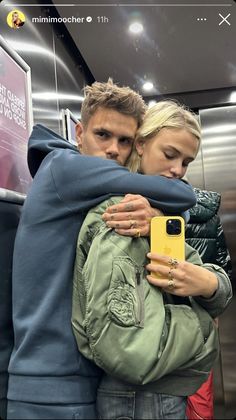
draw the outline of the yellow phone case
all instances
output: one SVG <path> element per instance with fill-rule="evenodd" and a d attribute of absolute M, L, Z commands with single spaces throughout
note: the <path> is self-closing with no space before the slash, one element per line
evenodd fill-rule
<path fill-rule="evenodd" d="M 151 219 L 151 252 L 177 259 L 179 261 L 185 260 L 185 222 L 183 218 L 179 216 L 158 216 Z M 169 234 L 167 229 L 170 229 L 170 224 L 177 223 L 177 222 L 169 222 L 175 220 L 179 220 L 179 225 L 181 228 L 181 232 L 176 234 Z M 155 277 L 162 278 L 163 276 L 152 273 Z M 154 265 L 156 263 L 153 261 Z"/>

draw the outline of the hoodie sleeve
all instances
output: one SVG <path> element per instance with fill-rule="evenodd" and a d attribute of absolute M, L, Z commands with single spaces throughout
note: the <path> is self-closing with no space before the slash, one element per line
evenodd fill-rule
<path fill-rule="evenodd" d="M 83 211 L 87 212 L 90 208 L 112 195 L 122 195 L 127 193 L 140 194 L 148 198 L 152 206 L 170 214 L 178 214 L 183 212 L 193 206 L 196 201 L 195 195 L 190 185 L 180 180 L 171 179 L 161 176 L 149 176 L 131 173 L 125 168 L 113 161 L 95 157 L 82 155 L 71 145 L 64 139 L 45 127 L 38 125 L 35 126 L 29 141 L 28 162 L 31 173 L 34 176 L 40 166 L 49 169 L 52 177 L 57 194 L 61 200 L 72 211 Z"/>
<path fill-rule="evenodd" d="M 128 193 L 139 194 L 147 197 L 153 206 L 170 213 L 180 213 L 186 210 L 195 203 L 195 196 L 191 187 L 180 180 L 169 179 L 162 176 L 147 176 L 131 173 L 125 168 L 112 161 L 94 157 L 82 155 L 77 152 L 67 152 L 63 151 L 56 155 L 52 162 L 51 170 L 57 192 L 61 199 L 73 210 L 78 209 L 78 202 L 81 198 L 86 208 L 81 210 L 88 210 L 92 205 L 96 205 L 98 201 L 102 201 L 108 195 L 120 195 Z"/>

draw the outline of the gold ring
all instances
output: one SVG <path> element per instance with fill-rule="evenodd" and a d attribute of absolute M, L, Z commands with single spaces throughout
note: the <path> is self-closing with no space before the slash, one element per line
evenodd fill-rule
<path fill-rule="evenodd" d="M 175 283 L 173 279 L 169 279 L 171 280 L 168 280 L 168 287 L 167 285 L 168 289 L 170 289 L 171 290 L 175 288 Z"/>
<path fill-rule="evenodd" d="M 137 226 L 137 222 L 134 220 L 130 220 L 130 228 L 133 228 Z"/>
<path fill-rule="evenodd" d="M 140 229 L 136 229 L 136 233 L 135 233 L 134 237 L 140 237 L 141 235 Z"/>
<path fill-rule="evenodd" d="M 177 259 L 173 258 L 170 258 L 169 263 L 168 261 L 168 265 L 172 268 L 174 268 L 174 269 L 178 267 L 178 263 Z"/>
<path fill-rule="evenodd" d="M 173 277 L 172 270 L 174 269 L 171 268 L 168 273 L 168 279 L 171 281 L 173 281 Z"/>

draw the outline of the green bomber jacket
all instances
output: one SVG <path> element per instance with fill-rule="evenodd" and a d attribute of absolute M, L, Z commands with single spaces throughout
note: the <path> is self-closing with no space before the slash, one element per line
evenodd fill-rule
<path fill-rule="evenodd" d="M 218 354 L 218 338 L 216 328 L 211 316 L 217 316 L 216 308 L 212 301 L 201 298 L 180 298 L 164 293 L 158 288 L 148 283 L 145 268 L 148 261 L 146 255 L 149 250 L 149 240 L 142 237 L 137 238 L 118 235 L 103 222 L 101 216 L 107 207 L 118 202 L 121 198 L 113 197 L 91 210 L 85 219 L 78 238 L 73 287 L 72 325 L 79 349 L 85 357 L 92 360 L 107 373 L 118 379 L 132 384 L 143 385 L 151 383 L 151 388 L 158 391 L 159 387 L 164 392 L 174 394 L 170 379 L 178 377 L 178 392 L 182 395 L 194 393 L 206 379 Z M 186 259 L 195 264 L 202 265 L 201 260 L 197 252 L 186 243 Z M 228 278 L 224 270 L 216 266 L 204 264 L 210 270 L 214 271 L 220 280 L 224 279 L 226 285 Z M 224 307 L 230 298 L 229 289 L 226 298 L 220 301 Z M 222 306 L 218 312 L 224 311 Z M 188 384 L 186 391 L 186 380 Z"/>

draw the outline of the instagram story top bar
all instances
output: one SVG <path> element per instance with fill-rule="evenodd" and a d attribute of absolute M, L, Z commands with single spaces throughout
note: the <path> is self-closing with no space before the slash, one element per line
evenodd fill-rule
<path fill-rule="evenodd" d="M 41 4 L 10 3 L 6 3 L 2 5 L 4 6 L 19 7 L 24 6 L 24 7 L 28 6 L 33 7 L 43 6 L 50 7 L 58 6 L 71 7 L 123 7 L 220 7 L 231 7 L 233 3 L 197 3 L 199 4 L 193 3 L 170 3 L 166 4 L 162 3 L 150 3 L 146 4 L 142 3 L 115 3 L 111 4 L 101 3 L 87 3 L 77 4 L 73 3 L 69 4 L 68 3 L 64 4 L 65 3 Z"/>

